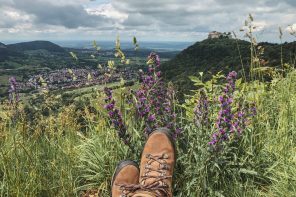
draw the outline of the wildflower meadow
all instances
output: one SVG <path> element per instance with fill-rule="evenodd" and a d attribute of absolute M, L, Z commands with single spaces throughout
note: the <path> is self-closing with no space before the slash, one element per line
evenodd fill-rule
<path fill-rule="evenodd" d="M 147 136 L 157 127 L 166 127 L 172 132 L 177 149 L 177 158 L 174 177 L 174 196 L 217 196 L 221 197 L 280 196 L 292 197 L 296 195 L 296 78 L 295 63 L 284 62 L 279 67 L 267 69 L 260 60 L 260 48 L 250 32 L 250 65 L 230 72 L 217 72 L 205 78 L 206 73 L 201 72 L 188 78 L 195 85 L 189 94 L 183 94 L 183 101 L 179 100 L 178 91 L 173 81 L 167 81 L 161 71 L 161 57 L 153 51 L 148 57 L 145 69 L 139 71 L 139 76 L 134 84 L 127 86 L 124 80 L 115 85 L 106 84 L 84 97 L 80 97 L 66 104 L 62 101 L 67 96 L 48 91 L 42 91 L 24 100 L 18 90 L 18 80 L 10 77 L 9 97 L 0 105 L 0 196 L 110 196 L 110 183 L 113 172 L 118 162 L 128 158 L 138 162 Z M 128 64 L 129 60 L 121 49 L 118 39 L 115 50 L 116 58 L 123 64 Z M 116 62 L 110 60 L 105 76 L 107 81 L 116 69 Z M 135 38 L 134 45 L 139 47 Z"/>

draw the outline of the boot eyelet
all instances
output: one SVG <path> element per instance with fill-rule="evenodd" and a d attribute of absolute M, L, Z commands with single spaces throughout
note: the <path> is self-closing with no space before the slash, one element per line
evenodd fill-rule
<path fill-rule="evenodd" d="M 168 154 L 164 153 L 163 156 L 164 159 L 168 159 L 169 158 Z"/>

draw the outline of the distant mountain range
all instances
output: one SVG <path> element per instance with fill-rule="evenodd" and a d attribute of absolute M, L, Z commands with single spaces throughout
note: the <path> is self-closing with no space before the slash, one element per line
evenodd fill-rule
<path fill-rule="evenodd" d="M 149 41 L 139 41 L 140 48 L 138 49 L 143 50 L 147 49 L 154 50 L 160 52 L 167 51 L 165 52 L 172 51 L 180 51 L 186 48 L 194 43 L 195 42 L 179 42 L 167 41 L 169 42 L 163 41 L 153 41 L 155 42 Z M 93 41 L 86 41 L 73 40 L 69 41 L 55 41 L 53 42 L 63 47 L 70 48 L 91 49 L 93 48 Z M 97 41 L 97 45 L 101 47 L 102 50 L 113 50 L 115 46 L 115 41 Z M 134 48 L 132 41 L 128 41 L 124 40 L 125 41 L 121 41 L 121 49 L 125 50 Z"/>
<path fill-rule="evenodd" d="M 33 41 L 31 42 L 27 42 L 12 44 L 6 45 L 2 43 L 0 43 L 0 62 L 3 61 L 8 60 L 11 56 L 11 58 L 16 57 L 20 57 L 24 56 L 24 52 L 26 51 L 35 50 L 46 50 L 50 52 L 66 53 L 65 49 L 51 42 L 47 41 Z"/>
<path fill-rule="evenodd" d="M 17 56 L 24 55 L 25 52 L 39 50 L 45 50 L 51 53 L 61 53 L 61 55 L 66 52 L 70 50 L 77 49 L 82 50 L 87 49 L 85 50 L 93 49 L 92 41 L 66 41 L 62 42 L 62 41 L 57 42 L 58 44 L 48 41 L 32 41 L 30 42 L 23 42 L 12 44 L 8 44 L 6 45 L 2 43 L 0 45 L 1 50 L 0 53 L 0 62 L 7 60 L 11 57 L 15 57 Z M 176 55 L 180 51 L 193 43 L 186 42 L 144 42 L 140 44 L 140 48 L 137 53 L 137 55 L 141 56 L 149 54 L 151 50 L 156 51 L 166 58 Z M 104 51 L 114 51 L 115 43 L 110 41 L 98 42 L 98 44 L 102 49 Z M 122 42 L 121 46 L 124 51 L 129 54 L 134 54 L 134 45 L 130 42 Z"/>
<path fill-rule="evenodd" d="M 250 62 L 250 43 L 246 41 L 225 38 L 218 39 L 207 39 L 196 43 L 181 52 L 172 59 L 161 66 L 161 67 L 166 79 L 174 82 L 178 86 L 179 90 L 185 91 L 193 88 L 192 83 L 187 76 L 198 75 L 198 72 L 204 72 L 205 76 L 210 76 L 210 73 L 216 73 L 220 71 L 226 73 L 233 70 L 241 71 L 242 67 L 241 63 L 241 59 L 248 73 Z M 281 63 L 281 46 L 283 50 L 282 56 L 283 62 L 288 63 L 295 64 L 296 58 L 296 42 L 280 44 L 273 44 L 264 42 L 257 45 L 264 48 L 264 52 L 262 55 L 262 59 L 266 60 L 266 66 L 280 67 Z"/>
<path fill-rule="evenodd" d="M 61 47 L 58 45 L 48 41 L 32 41 L 30 42 L 25 42 L 13 44 L 7 45 L 8 48 L 12 50 L 17 51 L 23 52 L 29 50 L 46 50 L 50 52 L 58 52 L 62 53 L 66 51 Z"/>

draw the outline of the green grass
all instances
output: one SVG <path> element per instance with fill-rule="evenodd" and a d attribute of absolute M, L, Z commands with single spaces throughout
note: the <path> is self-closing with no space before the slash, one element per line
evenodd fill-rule
<path fill-rule="evenodd" d="M 209 157 L 208 147 L 205 143 L 208 139 L 212 131 L 208 130 L 199 130 L 192 123 L 185 126 L 186 136 L 184 140 L 187 143 L 179 158 L 180 172 L 177 187 L 184 196 L 270 196 L 295 196 L 296 190 L 296 156 L 295 152 L 296 144 L 296 132 L 295 128 L 296 124 L 296 95 L 295 81 L 296 72 L 292 71 L 285 79 L 281 79 L 275 84 L 270 86 L 264 83 L 260 83 L 256 81 L 247 85 L 247 90 L 245 94 L 253 96 L 258 104 L 257 107 L 258 113 L 251 128 L 246 131 L 242 140 L 238 146 L 239 150 L 231 150 L 231 154 L 235 155 L 235 159 L 228 160 L 221 155 L 218 155 L 220 161 L 228 161 L 223 165 L 215 164 L 214 166 L 209 163 Z"/>
<path fill-rule="evenodd" d="M 110 180 L 114 169 L 118 161 L 128 158 L 138 161 L 144 142 L 142 132 L 132 118 L 128 116 L 129 130 L 133 137 L 133 142 L 137 151 L 133 152 L 118 139 L 116 131 L 110 128 L 106 121 L 106 115 L 102 107 L 102 97 L 97 97 L 92 100 L 90 105 L 97 109 L 96 113 L 89 111 L 87 104 L 82 111 L 75 111 L 75 106 L 69 106 L 56 114 L 52 113 L 48 116 L 39 116 L 37 125 L 29 125 L 20 107 L 20 111 L 16 122 L 11 120 L 14 112 L 2 105 L 0 129 L 0 180 L 1 196 L 75 196 L 87 189 L 98 189 L 101 196 L 108 196 L 110 189 Z M 239 150 L 231 150 L 237 158 L 228 159 L 224 165 L 215 164 L 210 162 L 213 156 L 209 151 L 208 143 L 210 134 L 215 130 L 214 126 L 207 130 L 197 128 L 194 124 L 190 115 L 178 114 L 182 120 L 183 134 L 178 143 L 178 156 L 174 182 L 175 196 L 292 196 L 296 194 L 296 128 L 296 71 L 291 71 L 286 78 L 282 78 L 270 85 L 256 81 L 247 84 L 243 93 L 246 98 L 251 95 L 257 102 L 258 113 L 252 125 L 245 133 L 238 147 Z M 81 126 L 77 120 L 78 113 L 82 113 L 87 124 L 86 134 L 81 133 Z M 219 153 L 216 157 L 223 159 L 225 155 Z M 231 163 L 239 163 L 239 167 Z"/>

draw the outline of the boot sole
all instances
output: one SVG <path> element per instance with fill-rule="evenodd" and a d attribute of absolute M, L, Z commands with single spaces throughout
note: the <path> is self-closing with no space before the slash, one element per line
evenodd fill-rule
<path fill-rule="evenodd" d="M 112 188 L 115 179 L 119 172 L 125 167 L 129 165 L 132 165 L 137 168 L 140 173 L 140 170 L 137 163 L 135 161 L 129 160 L 123 160 L 121 161 L 120 161 L 116 168 L 116 169 L 112 177 L 111 186 Z"/>

